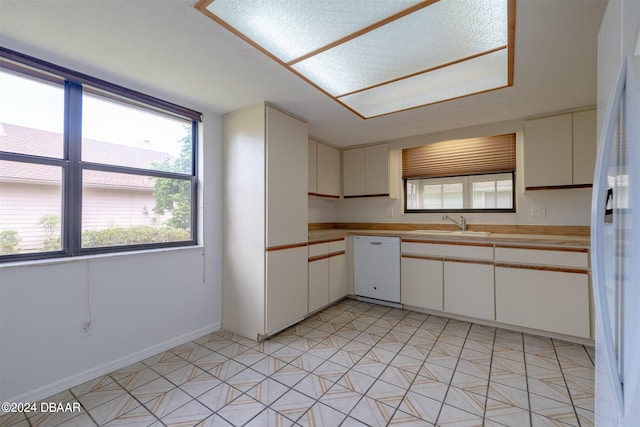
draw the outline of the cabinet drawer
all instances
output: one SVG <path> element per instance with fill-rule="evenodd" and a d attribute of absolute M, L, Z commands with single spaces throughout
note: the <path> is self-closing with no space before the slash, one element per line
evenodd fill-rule
<path fill-rule="evenodd" d="M 309 243 L 308 248 L 308 254 L 309 258 L 325 255 L 329 254 L 329 243 L 327 242 L 322 242 L 320 243 Z"/>
<path fill-rule="evenodd" d="M 417 255 L 456 259 L 472 259 L 493 261 L 493 244 L 487 244 L 462 243 L 458 244 L 443 244 L 430 242 L 402 241 L 402 253 L 408 255 Z"/>
<path fill-rule="evenodd" d="M 531 247 L 521 248 L 495 246 L 495 258 L 496 262 L 516 263 L 531 265 L 548 265 L 566 267 L 588 268 L 589 264 L 589 255 L 587 249 L 576 249 L 568 251 L 564 248 L 554 248 L 550 247 L 540 248 Z"/>
<path fill-rule="evenodd" d="M 329 243 L 329 252 L 332 253 L 338 252 L 342 252 L 346 250 L 346 244 L 345 239 L 339 239 L 341 240 L 337 240 L 331 241 Z"/>

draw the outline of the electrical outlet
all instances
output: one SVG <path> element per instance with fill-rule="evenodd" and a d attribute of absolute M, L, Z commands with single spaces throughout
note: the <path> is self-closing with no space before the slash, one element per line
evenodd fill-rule
<path fill-rule="evenodd" d="M 546 207 L 544 206 L 531 206 L 531 216 L 544 217 L 546 216 Z"/>

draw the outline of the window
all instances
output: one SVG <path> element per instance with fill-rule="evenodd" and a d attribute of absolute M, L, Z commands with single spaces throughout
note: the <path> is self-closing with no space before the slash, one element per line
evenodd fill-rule
<path fill-rule="evenodd" d="M 9 261 L 172 246 L 192 245 L 196 243 L 196 138 L 199 113 L 7 50 L 0 49 L 0 153 L 0 260 Z"/>
<path fill-rule="evenodd" d="M 403 178 L 405 190 L 405 212 L 483 212 L 487 211 L 498 212 L 515 212 L 515 198 L 514 186 L 515 164 L 515 135 L 510 134 L 491 137 L 439 142 L 419 147 L 403 150 Z"/>

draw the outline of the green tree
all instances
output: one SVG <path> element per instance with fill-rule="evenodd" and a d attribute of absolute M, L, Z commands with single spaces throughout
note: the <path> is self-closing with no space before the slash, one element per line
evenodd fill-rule
<path fill-rule="evenodd" d="M 189 230 L 191 226 L 191 185 L 190 181 L 165 178 L 157 178 L 155 184 L 154 195 L 156 202 L 153 212 L 162 215 L 169 211 L 172 216 L 165 224 L 170 227 Z M 183 173 L 190 173 L 192 162 L 192 138 L 190 126 L 185 126 L 186 136 L 177 142 L 182 143 L 181 151 L 179 157 L 173 161 L 173 164 L 168 160 L 154 166 L 162 170 Z"/>
<path fill-rule="evenodd" d="M 4 255 L 17 253 L 19 250 L 18 245 L 21 240 L 19 233 L 15 230 L 5 230 L 0 232 L 0 255 Z"/>
<path fill-rule="evenodd" d="M 40 249 L 40 251 L 53 251 L 61 249 L 61 240 L 59 231 L 60 221 L 60 217 L 55 214 L 47 214 L 40 217 L 38 224 L 44 228 L 46 236 L 43 242 L 43 245 Z"/>

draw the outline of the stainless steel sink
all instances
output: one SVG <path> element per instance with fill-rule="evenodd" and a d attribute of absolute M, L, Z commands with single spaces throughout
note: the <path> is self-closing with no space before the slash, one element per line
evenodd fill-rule
<path fill-rule="evenodd" d="M 485 231 L 459 230 L 455 231 L 445 230 L 414 230 L 410 233 L 429 235 L 435 235 L 448 236 L 446 235 L 455 236 L 460 236 L 458 235 L 466 236 L 470 236 L 485 237 L 490 235 L 490 232 Z"/>

